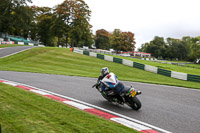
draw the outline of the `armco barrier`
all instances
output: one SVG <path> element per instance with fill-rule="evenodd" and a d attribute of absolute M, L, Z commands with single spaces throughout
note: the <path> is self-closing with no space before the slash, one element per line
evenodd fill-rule
<path fill-rule="evenodd" d="M 88 55 L 89 57 L 89 52 L 87 51 L 83 51 L 84 56 L 85 55 Z"/>
<path fill-rule="evenodd" d="M 104 55 L 104 60 L 105 60 L 113 62 L 114 61 L 112 56 L 110 56 Z"/>
<path fill-rule="evenodd" d="M 133 67 L 133 63 L 135 62 L 129 60 L 123 59 L 122 62 L 122 64 L 132 67 Z"/>
<path fill-rule="evenodd" d="M 171 77 L 183 80 L 187 80 L 187 74 L 186 73 L 182 73 L 173 71 L 171 71 Z"/>
<path fill-rule="evenodd" d="M 97 53 L 97 58 L 99 58 L 104 60 L 104 55 L 98 54 Z"/>
<path fill-rule="evenodd" d="M 89 56 L 96 57 L 97 57 L 97 53 L 91 52 L 90 51 Z"/>
<path fill-rule="evenodd" d="M 156 73 L 163 75 L 170 77 L 171 77 L 171 71 L 159 68 L 158 67 L 158 72 Z"/>
<path fill-rule="evenodd" d="M 145 63 L 145 71 L 154 72 L 152 73 L 157 73 L 158 72 L 158 68 L 153 66 L 147 65 Z"/>
<path fill-rule="evenodd" d="M 140 63 L 134 62 L 133 66 L 140 69 L 144 70 L 144 66 L 146 65 Z"/>
<path fill-rule="evenodd" d="M 106 55 L 98 54 L 99 53 L 90 52 L 78 49 L 79 48 L 74 48 L 73 52 L 86 55 L 94 57 L 105 60 L 113 62 L 122 64 L 128 66 L 133 67 L 144 70 L 149 72 L 153 72 L 154 73 L 159 74 L 170 77 L 182 80 L 192 81 L 196 82 L 200 82 L 200 75 L 195 75 L 184 73 L 172 71 L 163 69 L 148 65 L 139 63 L 124 59 L 114 57 Z"/>
<path fill-rule="evenodd" d="M 188 73 L 187 80 L 190 81 L 200 82 L 200 76 L 199 75 L 195 75 L 189 74 Z"/>
<path fill-rule="evenodd" d="M 119 63 L 122 64 L 122 59 L 114 57 L 113 62 Z"/>

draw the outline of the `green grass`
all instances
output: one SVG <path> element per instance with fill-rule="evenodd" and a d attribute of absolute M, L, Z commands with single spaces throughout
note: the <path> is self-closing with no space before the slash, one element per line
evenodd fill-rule
<path fill-rule="evenodd" d="M 12 44 L 0 44 L 0 48 L 13 47 L 19 46 L 23 46 L 24 45 Z"/>
<path fill-rule="evenodd" d="M 0 83 L 0 122 L 2 129 L 2 133 L 126 133 L 130 132 L 131 133 L 137 133 L 134 130 L 116 123 L 107 120 L 93 115 L 83 111 L 78 110 L 59 102 L 38 95 L 15 87 L 10 86 Z"/>
<path fill-rule="evenodd" d="M 194 68 L 196 69 L 199 69 L 200 71 L 200 64 L 187 64 L 184 66 Z"/>
<path fill-rule="evenodd" d="M 65 48 L 49 48 L 36 48 L 28 50 L 6 58 L 0 59 L 0 70 L 18 71 L 31 72 L 42 73 L 57 74 L 64 75 L 79 76 L 92 77 L 96 78 L 99 76 L 101 68 L 106 66 L 119 77 L 120 80 L 132 81 L 150 83 L 177 86 L 200 89 L 200 83 L 180 80 L 157 74 L 156 74 L 131 67 L 116 63 L 103 60 L 88 56 L 70 52 L 70 50 Z"/>
<path fill-rule="evenodd" d="M 126 57 L 111 55 L 107 55 L 110 56 L 116 57 L 118 58 L 125 59 L 133 61 L 140 63 L 149 65 L 157 67 L 164 69 L 173 71 L 186 73 L 191 74 L 200 75 L 200 65 L 198 64 L 188 64 L 184 66 L 181 66 L 169 64 L 165 64 L 157 62 L 145 60 L 138 59 L 134 58 Z M 184 62 L 182 61 L 180 62 L 178 63 L 180 63 Z M 191 65 L 193 67 L 190 67 Z M 188 65 L 189 67 L 187 67 Z"/>

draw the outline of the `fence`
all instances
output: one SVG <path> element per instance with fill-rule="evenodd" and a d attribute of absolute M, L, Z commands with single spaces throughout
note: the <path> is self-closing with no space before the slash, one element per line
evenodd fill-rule
<path fill-rule="evenodd" d="M 182 80 L 192 81 L 196 82 L 200 82 L 200 75 L 195 75 L 184 73 L 172 71 L 163 69 L 148 65 L 135 62 L 128 60 L 117 58 L 112 56 L 104 55 L 92 52 L 90 52 L 78 49 L 79 48 L 75 48 L 74 47 L 73 52 L 94 57 L 108 61 L 114 62 L 116 63 L 123 64 L 127 66 L 133 67 L 147 71 L 159 74 L 170 77 Z"/>

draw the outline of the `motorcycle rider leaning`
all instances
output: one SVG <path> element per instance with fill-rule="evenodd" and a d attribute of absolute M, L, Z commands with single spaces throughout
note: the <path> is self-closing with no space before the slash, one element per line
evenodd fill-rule
<path fill-rule="evenodd" d="M 101 69 L 101 74 L 98 78 L 96 88 L 101 92 L 105 91 L 104 92 L 108 95 L 106 96 L 111 98 L 109 99 L 117 100 L 115 99 L 114 98 L 114 97 L 118 99 L 118 100 L 116 101 L 121 103 L 122 100 L 120 96 L 119 97 L 119 93 L 116 94 L 114 90 L 115 88 L 112 89 L 108 87 L 102 82 L 101 81 L 105 76 L 109 75 L 109 69 L 106 67 L 105 67 Z M 118 87 L 123 88 L 124 88 L 124 85 L 121 83 L 119 83 Z M 116 78 L 117 78 L 117 77 L 115 74 Z"/>

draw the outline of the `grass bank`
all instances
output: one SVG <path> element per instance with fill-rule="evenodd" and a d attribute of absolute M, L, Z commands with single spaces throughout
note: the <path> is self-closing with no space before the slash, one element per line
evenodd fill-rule
<path fill-rule="evenodd" d="M 12 44 L 0 44 L 0 48 L 13 47 L 19 46 L 23 46 L 24 45 Z"/>
<path fill-rule="evenodd" d="M 99 59 L 92 57 L 71 52 L 69 49 L 63 48 L 50 48 L 45 47 L 41 48 L 36 48 L 28 50 L 6 58 L 0 59 L 0 70 L 18 71 L 29 72 L 43 73 L 56 74 L 65 75 L 78 76 L 93 77 L 97 78 L 99 76 L 101 68 L 106 66 L 119 77 L 120 80 L 125 80 L 130 81 L 150 83 L 159 84 L 163 84 L 168 85 L 185 87 L 192 88 L 196 88 L 200 89 L 200 83 L 180 80 L 172 78 L 157 74 L 152 73 L 120 64 L 115 63 Z"/>
<path fill-rule="evenodd" d="M 132 129 L 96 116 L 90 114 L 83 111 L 78 110 L 66 105 L 53 100 L 38 95 L 15 87 L 10 86 L 0 83 L 0 113 L 1 115 L 0 119 L 0 123 L 2 128 L 2 133 L 61 133 L 118 133 L 116 132 L 125 133 L 138 133 Z"/>

